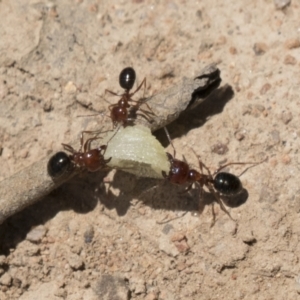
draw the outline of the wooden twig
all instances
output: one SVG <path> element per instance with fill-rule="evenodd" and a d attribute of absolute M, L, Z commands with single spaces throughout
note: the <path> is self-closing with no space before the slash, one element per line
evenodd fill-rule
<path fill-rule="evenodd" d="M 145 100 L 151 107 L 155 114 L 152 124 L 148 122 L 143 118 L 137 117 L 136 123 L 149 127 L 153 131 L 167 125 L 177 119 L 180 114 L 187 109 L 192 109 L 202 102 L 210 92 L 217 88 L 221 81 L 220 76 L 220 71 L 214 66 L 209 66 L 202 70 L 196 79 L 183 78 L 179 83 L 160 93 L 150 97 Z M 20 211 L 24 208 L 34 203 L 66 181 L 75 175 L 73 171 L 55 181 L 48 175 L 47 168 L 49 157 L 47 157 L 22 170 L 16 174 L 0 182 L 0 224 L 9 217 Z M 104 127 L 111 127 L 111 120 L 107 119 Z"/>

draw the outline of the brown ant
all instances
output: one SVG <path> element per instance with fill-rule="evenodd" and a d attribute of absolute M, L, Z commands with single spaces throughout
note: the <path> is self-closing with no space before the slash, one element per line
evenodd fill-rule
<path fill-rule="evenodd" d="M 98 135 L 103 132 L 99 131 L 84 131 L 81 133 L 80 146 L 79 150 L 77 151 L 71 146 L 67 144 L 62 144 L 65 150 L 71 153 L 69 156 L 70 160 L 74 163 L 75 166 L 79 167 L 80 171 L 86 169 L 87 171 L 94 172 L 104 168 L 109 163 L 112 158 L 105 159 L 104 157 L 107 147 L 107 143 L 106 145 L 102 145 L 96 148 L 91 149 L 91 143 L 95 140 L 99 139 Z M 88 139 L 84 142 L 84 133 L 93 134 L 97 135 Z"/>
<path fill-rule="evenodd" d="M 199 185 L 203 194 L 203 187 L 206 186 L 211 194 L 213 194 L 219 204 L 221 209 L 233 220 L 233 219 L 221 200 L 221 195 L 228 196 L 236 195 L 242 191 L 243 187 L 239 177 L 227 172 L 220 172 L 221 170 L 230 165 L 239 165 L 250 164 L 257 165 L 265 161 L 266 159 L 258 163 L 246 162 L 232 162 L 221 166 L 212 174 L 209 169 L 200 159 L 200 157 L 192 150 L 198 159 L 200 172 L 190 168 L 187 162 L 179 160 L 175 158 L 176 152 L 167 129 L 164 128 L 170 143 L 174 150 L 174 155 L 167 153 L 168 160 L 170 161 L 171 166 L 168 174 L 164 171 L 162 171 L 162 176 L 170 182 L 179 185 L 189 184 L 183 192 L 184 193 L 190 190 L 194 183 L 200 184 Z M 213 225 L 215 221 L 215 214 L 212 206 L 213 216 Z M 202 173 L 204 168 L 206 170 L 207 174 Z"/>
<path fill-rule="evenodd" d="M 131 98 L 144 86 L 144 92 L 146 88 L 146 79 L 145 77 L 141 83 L 134 92 L 130 93 L 131 88 L 132 89 L 136 79 L 136 74 L 134 68 L 128 67 L 122 70 L 119 76 L 119 83 L 121 87 L 125 90 L 123 94 L 120 95 L 116 93 L 106 89 L 105 93 L 107 92 L 113 95 L 121 97 L 121 98 L 118 102 L 109 106 L 110 113 L 110 117 L 112 120 L 114 128 L 121 122 L 125 128 L 129 122 L 134 120 L 134 118 L 130 118 L 130 112 L 135 116 L 139 115 L 143 117 L 150 122 L 152 118 L 148 115 L 154 116 L 155 114 L 147 103 L 142 101 L 143 98 L 136 101 Z M 150 111 L 147 111 L 140 108 L 142 104 L 146 105 Z M 135 104 L 131 106 L 130 102 Z M 137 113 L 138 109 L 141 113 Z"/>

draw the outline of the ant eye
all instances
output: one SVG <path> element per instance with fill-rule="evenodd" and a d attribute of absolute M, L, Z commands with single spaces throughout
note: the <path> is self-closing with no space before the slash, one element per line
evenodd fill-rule
<path fill-rule="evenodd" d="M 47 168 L 49 176 L 50 176 L 53 178 L 58 178 L 70 170 L 72 166 L 72 163 L 70 158 L 66 153 L 61 151 L 62 152 L 58 152 L 51 157 L 48 163 Z"/>
<path fill-rule="evenodd" d="M 236 194 L 240 192 L 242 188 L 242 184 L 239 178 L 233 174 L 224 172 L 220 172 L 215 176 L 214 181 L 214 188 L 219 192 L 222 194 L 227 195 L 232 195 Z"/>

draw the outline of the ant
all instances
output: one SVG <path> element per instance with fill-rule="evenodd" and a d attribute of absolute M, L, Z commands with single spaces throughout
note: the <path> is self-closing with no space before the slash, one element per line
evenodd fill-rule
<path fill-rule="evenodd" d="M 134 92 L 130 93 L 131 88 L 132 89 L 136 79 L 136 74 L 134 68 L 128 67 L 122 70 L 119 76 L 119 83 L 121 87 L 125 90 L 123 94 L 120 95 L 116 93 L 106 89 L 105 93 L 107 92 L 113 95 L 121 97 L 121 99 L 115 104 L 109 105 L 110 115 L 111 120 L 112 118 L 113 126 L 116 127 L 118 123 L 123 123 L 123 126 L 126 127 L 128 122 L 134 120 L 128 116 L 132 113 L 136 116 L 139 115 L 143 117 L 150 122 L 151 120 L 150 114 L 152 116 L 156 115 L 155 114 L 147 103 L 142 101 L 143 98 L 136 101 L 131 98 L 144 86 L 144 94 L 146 87 L 146 79 L 145 77 L 141 83 Z M 140 108 L 142 104 L 146 105 L 150 111 L 147 111 Z M 134 105 L 130 105 L 130 102 L 135 103 Z M 138 109 L 141 113 L 137 113 Z M 130 109 L 130 111 L 127 110 Z"/>
<path fill-rule="evenodd" d="M 242 191 L 243 187 L 239 177 L 227 172 L 220 172 L 221 170 L 230 165 L 239 165 L 250 164 L 257 165 L 265 161 L 266 159 L 258 163 L 246 162 L 232 162 L 221 166 L 212 174 L 207 166 L 201 161 L 199 156 L 192 150 L 198 159 L 200 172 L 194 169 L 191 169 L 186 161 L 182 161 L 175 158 L 176 154 L 176 151 L 170 137 L 169 133 L 165 127 L 164 127 L 167 137 L 174 151 L 173 157 L 170 153 L 166 153 L 171 166 L 168 174 L 164 171 L 162 171 L 162 176 L 170 182 L 179 185 L 189 184 L 188 186 L 182 193 L 188 192 L 194 183 L 198 183 L 201 189 L 201 193 L 203 193 L 203 187 L 206 186 L 211 194 L 213 194 L 219 204 L 221 209 L 233 220 L 233 219 L 221 200 L 221 195 L 227 196 L 231 196 L 239 194 Z M 215 221 L 215 213 L 212 206 L 213 216 L 213 225 Z M 206 170 L 207 174 L 202 173 L 204 168 Z"/>
<path fill-rule="evenodd" d="M 85 169 L 91 172 L 95 172 L 105 167 L 109 163 L 112 158 L 105 159 L 104 157 L 107 147 L 107 143 L 106 145 L 102 145 L 96 148 L 91 149 L 91 143 L 95 140 L 99 139 L 98 135 L 105 132 L 97 131 L 82 131 L 81 135 L 80 144 L 80 149 L 77 151 L 71 146 L 67 144 L 62 144 L 65 150 L 72 154 L 68 156 L 72 162 L 82 170 Z M 84 133 L 93 134 L 97 134 L 93 137 L 88 139 L 84 142 Z"/>

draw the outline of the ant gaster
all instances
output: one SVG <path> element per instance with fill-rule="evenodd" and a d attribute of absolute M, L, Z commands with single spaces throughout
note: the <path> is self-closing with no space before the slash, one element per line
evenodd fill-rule
<path fill-rule="evenodd" d="M 187 163 L 187 162 L 179 160 L 175 158 L 176 152 L 172 142 L 169 134 L 166 128 L 164 128 L 169 141 L 175 151 L 173 157 L 170 153 L 166 153 L 171 166 L 168 174 L 162 170 L 162 176 L 170 182 L 175 184 L 180 185 L 188 184 L 187 188 L 183 191 L 185 192 L 189 191 L 194 183 L 199 183 L 202 193 L 205 185 L 211 193 L 212 193 L 219 204 L 222 210 L 232 219 L 231 215 L 225 207 L 220 197 L 221 194 L 227 196 L 237 195 L 243 188 L 240 179 L 236 176 L 230 173 L 224 172 L 220 172 L 221 170 L 230 165 L 236 165 L 251 164 L 256 165 L 262 162 L 254 163 L 237 162 L 235 163 L 228 163 L 222 166 L 218 169 L 212 174 L 209 169 L 200 159 L 198 155 L 194 152 L 198 159 L 200 172 L 194 169 L 191 169 Z M 215 215 L 213 210 L 213 223 L 215 220 Z M 202 173 L 204 168 L 206 170 L 207 174 Z"/>
<path fill-rule="evenodd" d="M 95 140 L 99 139 L 98 134 L 102 132 L 98 131 L 83 131 L 81 134 L 80 144 L 80 148 L 77 152 L 72 146 L 66 144 L 62 144 L 65 150 L 71 153 L 70 158 L 73 163 L 82 170 L 86 169 L 87 171 L 94 172 L 104 168 L 110 162 L 111 158 L 105 159 L 104 156 L 108 145 L 102 145 L 96 148 L 91 149 L 91 143 Z M 97 133 L 95 137 L 87 139 L 84 143 L 84 133 Z"/>
<path fill-rule="evenodd" d="M 53 179 L 57 179 L 66 174 L 72 169 L 72 162 L 69 156 L 69 155 L 62 151 L 60 151 L 53 155 L 49 160 L 47 166 L 48 173 Z"/>
<path fill-rule="evenodd" d="M 142 101 L 143 98 L 139 100 L 133 100 L 132 98 L 144 85 L 144 93 L 146 86 L 146 79 L 145 77 L 141 83 L 134 92 L 130 93 L 131 88 L 132 89 L 136 79 L 136 74 L 134 68 L 128 67 L 121 71 L 119 78 L 119 83 L 121 87 L 125 90 L 123 94 L 119 95 L 116 93 L 109 90 L 105 90 L 105 94 L 107 92 L 113 95 L 121 97 L 121 99 L 115 104 L 109 105 L 110 114 L 114 127 L 118 125 L 116 124 L 122 123 L 125 128 L 128 122 L 134 120 L 129 116 L 131 112 L 135 115 L 140 115 L 150 122 L 151 120 L 149 115 L 154 116 L 155 114 L 147 103 Z M 150 111 L 147 111 L 140 108 L 142 104 L 146 105 Z M 132 105 L 131 106 L 130 102 L 135 104 Z M 137 113 L 138 109 L 141 113 Z"/>

